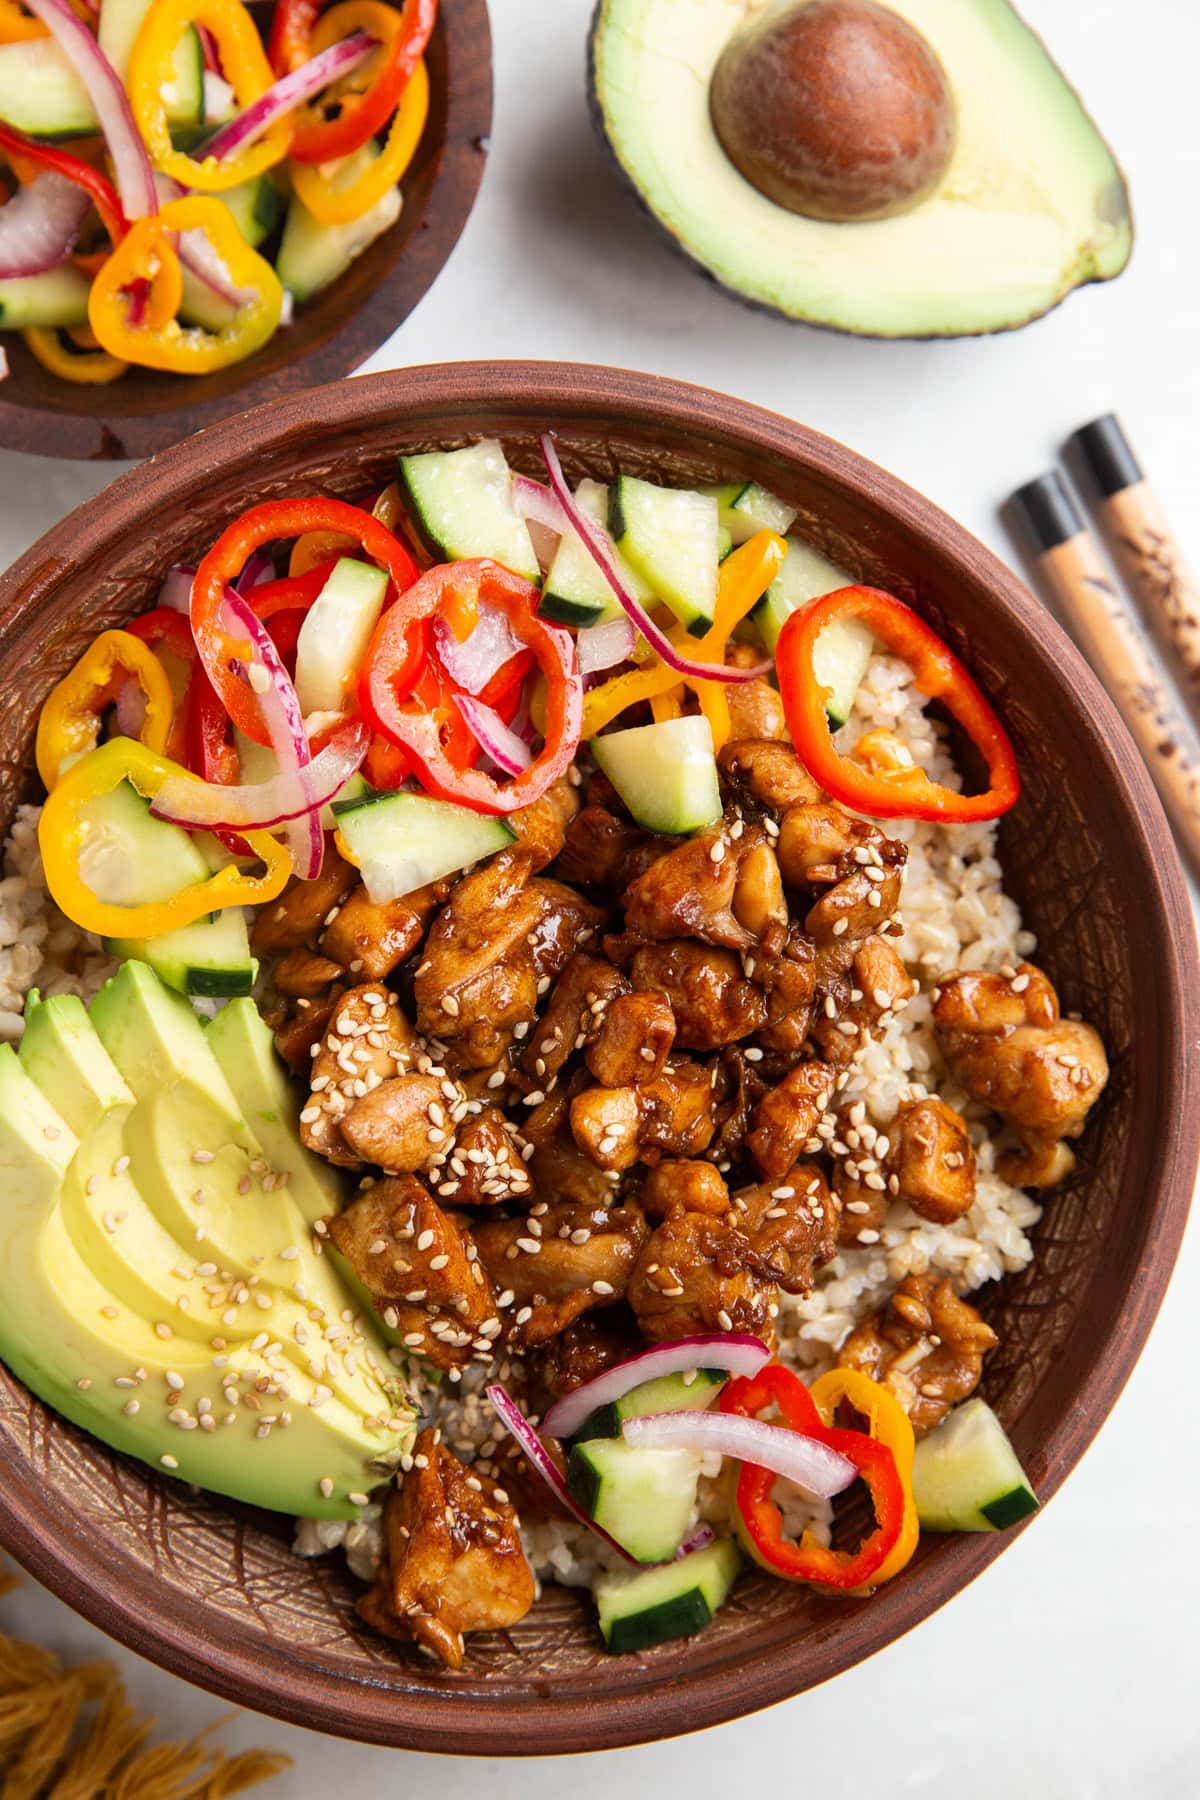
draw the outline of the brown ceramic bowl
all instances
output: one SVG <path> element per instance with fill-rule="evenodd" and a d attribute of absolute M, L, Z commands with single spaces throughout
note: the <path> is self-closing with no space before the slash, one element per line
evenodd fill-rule
<path fill-rule="evenodd" d="M 1025 793 L 1002 831 L 1007 875 L 1064 1001 L 1101 1027 L 1113 1064 L 1113 1081 L 1083 1141 L 1078 1175 L 1048 1203 L 1034 1265 L 988 1294 L 984 1307 L 1001 1336 L 984 1384 L 1044 1502 L 1053 1495 L 1098 1430 L 1138 1357 L 1172 1269 L 1189 1204 L 1200 1130 L 1197 966 L 1184 882 L 1155 793 L 1119 718 L 1068 639 L 1010 572 L 935 507 L 846 448 L 735 399 L 647 376 L 558 364 L 474 364 L 410 370 L 326 387 L 222 424 L 122 478 L 45 537 L 0 582 L 0 818 L 27 792 L 37 705 L 94 633 L 151 604 L 163 567 L 194 556 L 252 500 L 319 489 L 354 496 L 389 478 L 395 453 L 499 434 L 518 463 L 536 469 L 535 435 L 554 427 L 570 471 L 605 476 L 615 469 L 693 480 L 756 478 L 800 509 L 799 525 L 841 563 L 911 600 L 967 661 L 1008 724 L 1020 756 Z M 691 1642 L 624 1659 L 605 1655 L 585 1602 L 553 1588 L 514 1632 L 471 1639 L 465 1671 L 451 1676 L 361 1629 L 353 1612 L 355 1588 L 334 1559 L 303 1564 L 290 1556 L 288 1521 L 190 1493 L 62 1424 L 0 1371 L 0 1540 L 57 1594 L 139 1652 L 232 1700 L 326 1731 L 390 1745 L 490 1755 L 607 1748 L 708 1726 L 795 1694 L 855 1664 L 927 1617 L 1021 1535 L 928 1537 L 914 1563 L 868 1602 L 848 1603 L 746 1576 L 712 1627 Z"/>
<path fill-rule="evenodd" d="M 483 175 L 492 115 L 491 41 L 486 0 L 441 0 L 438 21 L 426 55 L 431 90 L 429 119 L 418 150 L 402 184 L 404 205 L 398 222 L 355 261 L 346 275 L 296 312 L 295 322 L 250 359 L 208 376 L 192 378 L 133 368 L 110 387 L 72 385 L 42 368 L 15 332 L 2 335 L 11 373 L 0 387 L 0 447 L 41 455 L 82 460 L 129 460 L 151 455 L 230 415 L 352 372 L 378 350 L 410 314 L 443 269 L 467 221 Z"/>

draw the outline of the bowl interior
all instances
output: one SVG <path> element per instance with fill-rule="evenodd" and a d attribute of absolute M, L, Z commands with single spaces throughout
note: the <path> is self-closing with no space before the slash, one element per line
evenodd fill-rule
<path fill-rule="evenodd" d="M 0 390 L 0 441 L 9 448 L 74 459 L 124 459 L 149 455 L 232 413 L 353 371 L 378 349 L 410 313 L 440 272 L 465 224 L 482 177 L 491 122 L 491 44 L 486 0 L 443 0 L 426 56 L 430 79 L 430 114 L 420 145 L 402 183 L 404 205 L 398 222 L 355 260 L 345 275 L 296 312 L 295 320 L 252 358 L 205 377 L 181 377 L 133 367 L 111 387 L 79 387 L 50 374 L 38 364 L 17 334 L 6 334 L 10 373 Z"/>
<path fill-rule="evenodd" d="M 462 365 L 344 383 L 230 422 L 117 483 L 43 540 L 0 584 L 0 678 L 10 699 L 0 718 L 0 818 L 27 794 L 36 708 L 96 630 L 151 604 L 162 568 L 203 548 L 231 516 L 256 499 L 317 489 L 353 496 L 390 477 L 394 452 L 500 434 L 515 462 L 535 471 L 537 432 L 555 427 L 569 473 L 632 472 L 695 480 L 757 478 L 800 509 L 799 527 L 849 569 L 912 600 L 964 657 L 1006 720 L 1020 757 L 1025 792 L 1002 832 L 1006 875 L 1064 1001 L 1100 1026 L 1113 1064 L 1113 1082 L 1083 1142 L 1078 1173 L 1049 1201 L 1032 1266 L 987 1294 L 984 1309 L 1001 1337 L 983 1384 L 1043 1497 L 1051 1495 L 1095 1432 L 1133 1365 L 1170 1273 L 1190 1194 L 1197 1135 L 1195 1028 L 1184 1015 L 1198 989 L 1189 913 L 1174 851 L 1147 778 L 1110 705 L 1068 641 L 1013 577 L 946 516 L 849 451 L 749 406 L 652 378 L 548 365 Z M 68 1600 L 155 1660 L 240 1701 L 317 1727 L 388 1743 L 489 1754 L 597 1748 L 698 1728 L 794 1693 L 858 1661 L 924 1617 L 976 1574 L 1017 1534 L 927 1540 L 910 1569 L 866 1604 L 850 1604 L 748 1577 L 702 1637 L 637 1658 L 607 1658 L 582 1603 L 556 1587 L 513 1632 L 472 1639 L 466 1671 L 451 1677 L 360 1629 L 339 1559 L 302 1563 L 290 1556 L 288 1522 L 201 1497 L 152 1476 L 52 1417 L 0 1371 L 0 1431 L 9 1472 L 0 1501 L 0 1538 Z"/>

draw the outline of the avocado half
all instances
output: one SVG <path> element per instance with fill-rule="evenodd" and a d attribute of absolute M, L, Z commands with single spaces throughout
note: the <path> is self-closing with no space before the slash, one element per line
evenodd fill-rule
<path fill-rule="evenodd" d="M 832 223 L 798 216 L 762 196 L 729 162 L 710 120 L 708 87 L 719 56 L 733 34 L 762 14 L 770 0 L 598 0 L 590 36 L 590 88 L 595 122 L 636 194 L 682 252 L 738 297 L 784 316 L 853 334 L 890 338 L 959 336 L 1014 329 L 1046 313 L 1078 286 L 1119 276 L 1132 254 L 1133 224 L 1126 183 L 1112 153 L 1046 48 L 1006 0 L 888 0 L 893 9 L 925 36 L 944 65 L 958 108 L 958 142 L 945 175 L 932 194 L 907 213 L 868 222 Z"/>

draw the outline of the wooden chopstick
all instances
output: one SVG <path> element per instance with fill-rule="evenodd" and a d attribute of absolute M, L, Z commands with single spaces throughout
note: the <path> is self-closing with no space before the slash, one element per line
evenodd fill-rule
<path fill-rule="evenodd" d="M 1200 590 L 1170 530 L 1159 503 L 1116 416 L 1110 413 L 1077 430 L 1069 440 L 1098 489 L 1096 509 L 1120 572 L 1152 618 L 1162 628 L 1181 665 L 1194 699 L 1200 699 Z"/>
<path fill-rule="evenodd" d="M 1141 753 L 1180 842 L 1200 872 L 1200 752 L 1155 664 L 1135 619 L 1109 577 L 1096 543 L 1062 478 L 1053 471 L 1019 489 L 1010 502 L 1034 548 L 1038 572 L 1059 605 L 1067 626 L 1118 708 Z"/>

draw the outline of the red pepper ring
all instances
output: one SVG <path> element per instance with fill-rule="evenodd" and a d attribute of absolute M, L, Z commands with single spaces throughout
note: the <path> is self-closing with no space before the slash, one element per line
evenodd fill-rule
<path fill-rule="evenodd" d="M 65 177 L 88 193 L 114 246 L 119 243 L 129 229 L 117 191 L 105 175 L 71 152 L 34 141 L 18 130 L 0 122 L 0 149 L 10 155 L 19 155 Z"/>
<path fill-rule="evenodd" d="M 172 608 L 157 607 L 130 622 L 125 629 L 155 650 L 160 646 L 188 666 L 191 671 L 181 703 L 177 705 L 165 751 L 169 759 L 189 767 L 192 732 L 193 693 L 196 685 L 196 647 L 187 618 Z"/>
<path fill-rule="evenodd" d="M 373 80 L 363 93 L 343 95 L 338 116 L 326 121 L 314 107 L 297 113 L 288 155 L 299 162 L 318 164 L 336 160 L 354 152 L 381 131 L 396 110 L 405 89 L 428 44 L 437 18 L 438 0 L 405 0 L 399 23 L 389 43 L 382 50 Z"/>
<path fill-rule="evenodd" d="M 268 46 L 268 58 L 275 74 L 281 78 L 301 67 L 311 56 L 310 39 L 320 13 L 319 0 L 277 0 L 273 11 Z"/>
<path fill-rule="evenodd" d="M 567 769 L 577 751 L 582 721 L 583 690 L 570 635 L 537 616 L 538 589 L 488 558 L 435 566 L 403 594 L 379 622 L 360 677 L 358 701 L 370 724 L 408 753 L 426 790 L 440 798 L 489 814 L 506 814 L 532 803 Z M 404 702 L 404 686 L 421 624 L 438 613 L 448 593 L 469 584 L 477 597 L 503 611 L 521 644 L 531 652 L 546 680 L 547 696 L 543 749 L 520 775 L 502 785 L 485 772 L 459 766 L 443 742 L 440 721 L 419 705 Z"/>
<path fill-rule="evenodd" d="M 786 717 L 795 747 L 810 774 L 835 801 L 873 818 L 911 818 L 965 823 L 999 817 L 1015 805 L 1021 791 L 1015 751 L 1002 723 L 964 666 L 926 622 L 894 596 L 870 587 L 853 586 L 828 594 L 787 618 L 776 645 L 776 669 Z M 932 780 L 917 766 L 872 772 L 836 750 L 825 708 L 828 692 L 814 675 L 813 654 L 820 632 L 834 620 L 860 618 L 886 647 L 910 665 L 920 692 L 943 703 L 984 757 L 990 778 L 985 793 L 962 795 Z"/>
<path fill-rule="evenodd" d="M 853 1553 L 822 1546 L 807 1530 L 797 1544 L 785 1536 L 782 1512 L 771 1496 L 777 1479 L 772 1471 L 742 1463 L 735 1492 L 739 1534 L 746 1548 L 763 1567 L 784 1578 L 842 1591 L 863 1588 L 882 1566 L 899 1538 L 904 1519 L 905 1492 L 891 1449 L 863 1432 L 826 1427 L 807 1388 L 793 1372 L 774 1362 L 766 1365 L 753 1379 L 742 1378 L 729 1383 L 718 1402 L 721 1411 L 755 1418 L 773 1402 L 788 1426 L 831 1447 L 853 1463 L 869 1490 L 877 1523 Z"/>
<path fill-rule="evenodd" d="M 254 551 L 275 540 L 292 539 L 312 530 L 334 530 L 358 542 L 367 556 L 389 574 L 394 594 L 403 593 L 417 578 L 417 564 L 391 532 L 367 512 L 340 500 L 315 496 L 266 502 L 246 512 L 229 526 L 201 562 L 192 585 L 191 623 L 201 661 L 226 711 L 245 736 L 266 747 L 270 743 L 253 691 L 230 667 L 245 650 L 220 622 L 225 586 L 233 583 Z M 414 650 L 414 674 L 424 647 Z"/>

